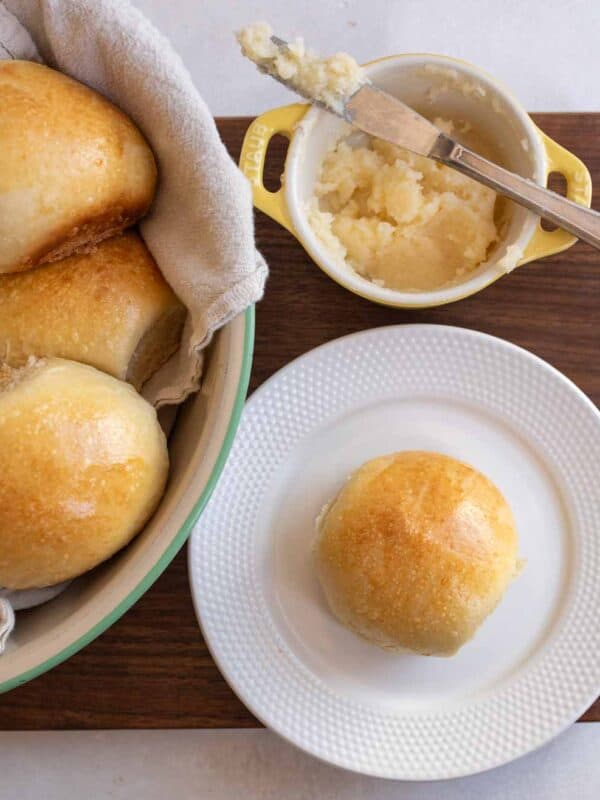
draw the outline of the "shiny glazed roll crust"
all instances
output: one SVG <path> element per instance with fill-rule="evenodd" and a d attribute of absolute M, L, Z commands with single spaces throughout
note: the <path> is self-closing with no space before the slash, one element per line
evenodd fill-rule
<path fill-rule="evenodd" d="M 102 242 L 89 253 L 69 257 L 56 263 L 19 273 L 0 276 L 0 359 L 13 366 L 20 366 L 31 356 L 56 356 L 90 364 L 139 388 L 178 348 L 185 316 L 185 309 L 163 278 L 153 258 L 138 234 L 131 231 Z"/>
<path fill-rule="evenodd" d="M 28 61 L 0 61 L 0 273 L 14 272 L 62 258 L 121 231 L 146 213 L 155 193 L 156 167 L 153 155 L 143 136 L 129 118 L 101 95 L 67 76 L 45 66 Z"/>
<path fill-rule="evenodd" d="M 517 536 L 511 509 L 496 486 L 474 468 L 441 454 L 425 452 L 404 452 L 371 460 L 357 470 L 319 520 L 315 554 L 317 571 L 331 609 L 343 624 L 375 644 L 391 650 L 409 650 L 426 655 L 451 655 L 470 639 L 484 619 L 491 613 L 519 569 Z"/>
<path fill-rule="evenodd" d="M 129 385 L 85 365 L 59 359 L 42 359 L 17 370 L 4 366 L 0 369 L 0 586 L 15 590 L 52 585 L 76 577 L 113 555 L 139 532 L 153 512 L 162 496 L 168 472 L 168 457 L 166 441 L 153 408 Z"/>

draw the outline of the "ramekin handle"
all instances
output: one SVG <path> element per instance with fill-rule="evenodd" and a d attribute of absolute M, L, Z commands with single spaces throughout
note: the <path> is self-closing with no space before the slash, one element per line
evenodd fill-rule
<path fill-rule="evenodd" d="M 251 183 L 254 205 L 260 210 L 279 223 L 295 236 L 295 231 L 286 204 L 283 187 L 275 192 L 268 191 L 263 182 L 265 159 L 270 140 L 275 134 L 281 134 L 291 139 L 297 124 L 304 116 L 309 106 L 305 104 L 293 104 L 274 109 L 264 113 L 251 123 L 245 135 L 241 151 L 239 165 L 241 170 Z"/>

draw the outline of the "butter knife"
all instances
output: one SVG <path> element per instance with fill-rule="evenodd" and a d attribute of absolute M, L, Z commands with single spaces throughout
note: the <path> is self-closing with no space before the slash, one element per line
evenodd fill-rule
<path fill-rule="evenodd" d="M 268 72 L 291 90 L 303 96 L 312 103 L 341 117 L 357 129 L 417 154 L 445 164 L 467 175 L 599 249 L 600 245 L 600 213 L 567 199 L 529 179 L 501 167 L 462 145 L 397 98 L 379 89 L 367 81 L 345 100 L 334 106 L 304 94 L 294 84 Z M 278 47 L 287 48 L 287 42 L 273 35 L 271 39 Z"/>

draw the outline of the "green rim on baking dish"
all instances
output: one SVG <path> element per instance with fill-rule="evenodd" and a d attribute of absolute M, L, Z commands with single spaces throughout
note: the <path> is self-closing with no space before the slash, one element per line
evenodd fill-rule
<path fill-rule="evenodd" d="M 169 564 L 186 541 L 209 499 L 221 474 L 233 442 L 240 420 L 247 392 L 252 363 L 255 327 L 255 309 L 253 305 L 245 311 L 245 321 L 244 344 L 239 383 L 237 387 L 232 413 L 223 443 L 210 476 L 202 493 L 178 533 L 160 558 L 148 573 L 122 601 L 114 609 L 82 636 L 58 653 L 40 664 L 0 684 L 0 693 L 4 693 L 36 677 L 53 668 L 73 655 L 101 634 L 116 621 L 148 590 Z"/>

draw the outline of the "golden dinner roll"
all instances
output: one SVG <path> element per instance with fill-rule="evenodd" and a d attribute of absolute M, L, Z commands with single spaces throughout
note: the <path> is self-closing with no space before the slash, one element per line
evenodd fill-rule
<path fill-rule="evenodd" d="M 130 231 L 99 243 L 90 253 L 71 256 L 56 263 L 23 272 L 0 276 L 0 359 L 13 366 L 22 365 L 29 356 L 57 356 L 90 364 L 139 388 L 169 357 L 178 347 L 185 317 L 185 309 L 163 278 L 152 256 L 137 233 Z"/>
<path fill-rule="evenodd" d="M 0 273 L 14 272 L 62 258 L 121 231 L 146 213 L 153 198 L 156 182 L 156 166 L 152 152 L 139 130 L 125 114 L 98 93 L 67 76 L 50 68 L 33 62 L 0 60 Z"/>
<path fill-rule="evenodd" d="M 0 586 L 13 590 L 49 586 L 73 578 L 93 568 L 127 544 L 150 518 L 163 493 L 168 471 L 168 455 L 165 437 L 158 423 L 155 411 L 131 386 L 89 366 L 61 359 L 31 359 L 27 366 L 17 369 L 2 365 L 0 373 Z"/>
<path fill-rule="evenodd" d="M 517 534 L 511 509 L 497 487 L 481 473 L 466 464 L 438 453 L 409 451 L 372 459 L 355 472 L 319 519 L 315 555 L 318 574 L 332 612 L 347 628 L 388 650 L 411 651 L 425 655 L 452 655 L 466 642 L 495 607 L 519 569 Z"/>

